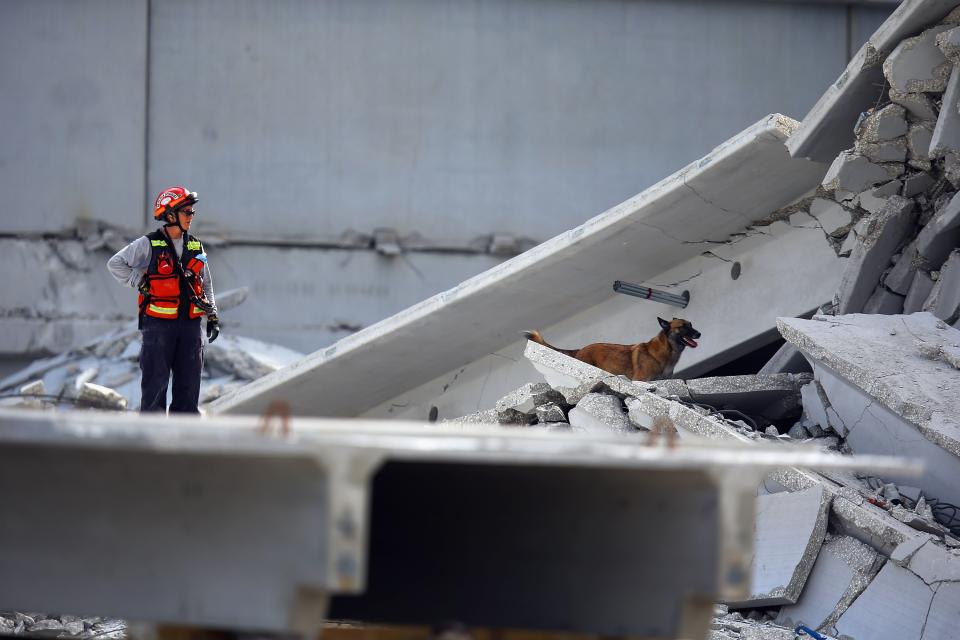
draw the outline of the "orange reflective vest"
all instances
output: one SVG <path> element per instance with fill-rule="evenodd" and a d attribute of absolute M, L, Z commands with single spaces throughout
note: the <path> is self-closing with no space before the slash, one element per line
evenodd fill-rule
<path fill-rule="evenodd" d="M 140 314 L 162 319 L 197 319 L 205 313 L 191 302 L 194 295 L 203 298 L 203 287 L 201 274 L 206 258 L 201 242 L 195 237 L 185 234 L 179 270 L 176 263 L 177 257 L 175 250 L 160 230 L 146 235 L 151 244 L 151 257 L 145 276 L 149 286 L 149 295 L 139 295 L 138 303 Z M 193 273 L 192 283 L 188 284 L 181 272 L 181 268 L 184 274 L 189 271 Z"/>

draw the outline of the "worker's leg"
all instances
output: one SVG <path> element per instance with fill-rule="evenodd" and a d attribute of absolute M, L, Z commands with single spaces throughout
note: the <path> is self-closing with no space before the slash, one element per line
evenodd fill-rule
<path fill-rule="evenodd" d="M 180 322 L 177 341 L 177 345 L 172 370 L 173 374 L 172 397 L 170 408 L 171 412 L 199 414 L 198 404 L 203 360 L 203 343 L 199 319 L 186 322 Z"/>
<path fill-rule="evenodd" d="M 156 320 L 150 322 L 151 318 L 145 318 L 143 333 L 143 341 L 140 356 L 140 365 L 142 374 L 141 387 L 141 412 L 166 412 L 167 391 L 176 344 L 176 334 L 171 327 L 158 323 L 168 323 L 172 321 Z"/>

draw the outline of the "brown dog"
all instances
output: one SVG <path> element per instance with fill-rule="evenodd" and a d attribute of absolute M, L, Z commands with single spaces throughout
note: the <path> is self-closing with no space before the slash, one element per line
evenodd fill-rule
<path fill-rule="evenodd" d="M 627 375 L 631 380 L 646 381 L 670 378 L 682 352 L 686 347 L 697 348 L 697 341 L 701 335 L 688 320 L 673 318 L 670 322 L 658 317 L 662 331 L 647 342 L 628 345 L 605 343 L 594 343 L 579 349 L 561 349 L 548 344 L 537 331 L 528 331 L 522 332 L 528 339 L 616 375 Z"/>

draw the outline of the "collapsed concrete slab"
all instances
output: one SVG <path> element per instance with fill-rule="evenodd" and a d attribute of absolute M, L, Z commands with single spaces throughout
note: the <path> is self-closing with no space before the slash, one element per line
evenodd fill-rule
<path fill-rule="evenodd" d="M 927 638 L 923 631 L 935 592 L 913 573 L 892 563 L 887 563 L 866 589 L 837 621 L 836 626 L 838 632 L 853 638 L 868 638 L 872 640 L 895 640 Z"/>
<path fill-rule="evenodd" d="M 221 413 L 261 413 L 275 399 L 284 399 L 296 415 L 356 416 L 453 370 L 517 343 L 518 332 L 589 310 L 615 297 L 610 285 L 628 273 L 640 282 L 702 254 L 707 240 L 723 241 L 811 191 L 822 178 L 824 166 L 791 159 L 783 144 L 797 123 L 781 116 L 771 116 L 716 149 L 708 155 L 613 209 L 453 288 L 310 355 L 297 364 L 217 401 L 211 409 Z"/>
<path fill-rule="evenodd" d="M 960 583 L 943 583 L 937 586 L 927 617 L 922 640 L 948 640 L 956 637 L 957 630 L 960 626 Z"/>
<path fill-rule="evenodd" d="M 755 553 L 751 569 L 751 595 L 742 601 L 725 601 L 732 608 L 756 607 L 796 603 L 820 549 L 826 530 L 828 509 L 832 496 L 818 486 L 802 491 L 758 496 L 754 547 Z"/>
<path fill-rule="evenodd" d="M 853 128 L 865 105 L 876 104 L 886 85 L 882 64 L 890 53 L 906 38 L 915 36 L 928 27 L 942 20 L 956 5 L 955 0 L 904 0 L 852 58 L 843 73 L 826 91 L 802 121 L 801 126 L 787 143 L 793 157 L 805 157 L 829 163 L 843 150 L 853 146 L 854 139 Z"/>
<path fill-rule="evenodd" d="M 872 316 L 857 314 L 808 320 L 777 318 L 778 327 L 785 338 L 800 349 L 811 361 L 815 378 L 823 389 L 853 451 L 879 453 L 885 450 L 920 457 L 928 462 L 928 468 L 917 485 L 928 495 L 957 504 L 960 500 L 960 485 L 955 481 L 960 475 L 960 380 L 950 364 L 940 359 L 931 359 L 920 352 L 918 344 L 945 345 L 960 344 L 960 333 L 927 312 L 902 316 Z"/>
<path fill-rule="evenodd" d="M 851 536 L 833 536 L 823 544 L 801 595 L 796 604 L 782 607 L 776 619 L 777 623 L 793 627 L 801 624 L 820 631 L 834 623 L 869 584 L 883 563 L 883 559 L 874 549 Z"/>

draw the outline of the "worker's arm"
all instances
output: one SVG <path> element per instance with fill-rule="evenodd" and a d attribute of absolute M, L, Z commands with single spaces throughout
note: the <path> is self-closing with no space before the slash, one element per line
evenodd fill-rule
<path fill-rule="evenodd" d="M 149 240 L 146 236 L 142 236 L 126 246 L 109 259 L 107 267 L 112 276 L 120 283 L 133 288 L 137 288 L 143 278 L 148 267 L 151 254 L 151 246 Z"/>
<path fill-rule="evenodd" d="M 213 289 L 211 272 L 207 263 L 205 262 L 201 273 L 202 277 L 204 298 L 214 307 L 213 315 L 218 315 Z"/>

